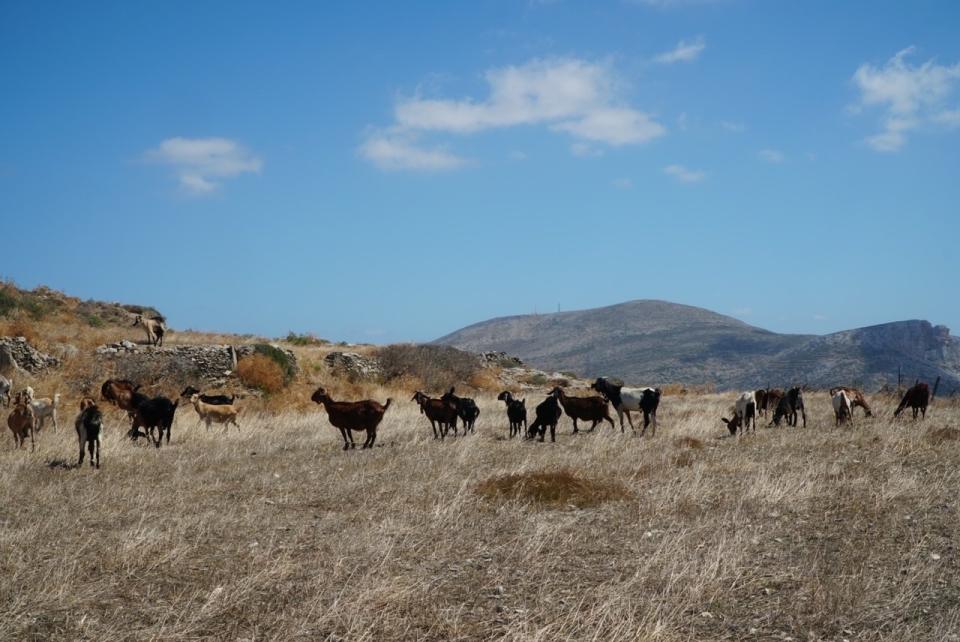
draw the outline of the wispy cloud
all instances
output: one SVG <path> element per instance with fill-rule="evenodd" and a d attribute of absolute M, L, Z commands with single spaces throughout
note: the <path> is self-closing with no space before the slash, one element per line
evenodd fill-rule
<path fill-rule="evenodd" d="M 721 126 L 727 131 L 733 133 L 743 133 L 746 129 L 746 125 L 742 123 L 729 121 L 721 121 Z"/>
<path fill-rule="evenodd" d="M 960 123 L 960 118 L 953 109 L 944 105 L 953 92 L 960 75 L 960 63 L 945 66 L 929 60 L 921 65 L 912 65 L 906 60 L 914 51 L 915 47 L 909 47 L 897 53 L 881 67 L 866 64 L 859 66 L 852 79 L 860 93 L 860 101 L 852 110 L 857 113 L 866 108 L 877 106 L 884 110 L 880 132 L 866 138 L 865 142 L 876 151 L 887 152 L 898 151 L 907 141 L 907 133 L 924 125 L 932 126 L 953 127 L 955 122 Z"/>
<path fill-rule="evenodd" d="M 548 130 L 568 134 L 582 142 L 611 146 L 634 145 L 644 143 L 665 134 L 667 129 L 648 114 L 624 103 L 621 96 L 622 84 L 608 65 L 572 58 L 557 59 L 537 59 L 522 65 L 490 69 L 484 75 L 488 88 L 488 95 L 480 100 L 468 97 L 459 99 L 412 97 L 401 98 L 394 107 L 394 122 L 389 131 L 408 133 L 425 132 L 463 135 L 518 126 L 546 126 Z"/>
<path fill-rule="evenodd" d="M 701 170 L 692 170 L 678 164 L 672 164 L 664 167 L 664 173 L 683 183 L 694 183 L 702 181 L 706 177 L 706 173 Z"/>
<path fill-rule="evenodd" d="M 763 149 L 758 152 L 758 157 L 765 162 L 773 164 L 779 164 L 785 162 L 786 158 L 785 154 L 777 149 Z"/>
<path fill-rule="evenodd" d="M 261 170 L 263 163 L 261 159 L 235 141 L 224 138 L 188 138 L 177 137 L 164 140 L 157 147 L 146 152 L 144 157 L 149 161 L 165 164 L 174 168 L 181 186 L 187 192 L 198 195 L 208 194 L 216 191 L 224 180 L 233 178 L 245 173 L 257 173 Z"/>
<path fill-rule="evenodd" d="M 681 40 L 672 50 L 659 54 L 654 57 L 654 61 L 663 64 L 671 64 L 679 62 L 691 62 L 696 60 L 706 47 L 705 39 L 701 36 L 691 40 Z"/>
<path fill-rule="evenodd" d="M 586 143 L 580 142 L 575 142 L 570 145 L 570 150 L 573 155 L 584 158 L 595 157 L 599 157 L 603 155 L 603 150 Z"/>
<path fill-rule="evenodd" d="M 633 187 L 633 181 L 629 178 L 622 177 L 622 178 L 613 179 L 612 184 L 616 188 L 625 190 Z"/>
<path fill-rule="evenodd" d="M 450 170 L 458 168 L 466 164 L 467 160 L 440 148 L 425 148 L 417 145 L 414 137 L 400 133 L 377 132 L 368 136 L 359 149 L 360 155 L 381 169 L 389 171 L 405 170 L 431 172 Z"/>

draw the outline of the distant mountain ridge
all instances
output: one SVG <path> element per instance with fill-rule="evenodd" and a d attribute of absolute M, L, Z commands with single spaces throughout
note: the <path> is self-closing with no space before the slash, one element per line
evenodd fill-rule
<path fill-rule="evenodd" d="M 615 376 L 636 384 L 679 382 L 686 384 L 714 384 L 720 389 L 784 386 L 796 381 L 820 388 L 848 382 L 874 391 L 885 384 L 896 384 L 898 366 L 906 379 L 942 377 L 941 389 L 947 392 L 960 389 L 960 338 L 954 337 L 945 326 L 935 326 L 924 320 L 901 321 L 822 335 L 778 334 L 702 308 L 655 300 L 637 300 L 599 308 L 546 314 L 503 317 L 476 323 L 434 341 L 473 351 L 502 351 L 513 354 L 539 368 L 572 371 L 584 376 Z"/>

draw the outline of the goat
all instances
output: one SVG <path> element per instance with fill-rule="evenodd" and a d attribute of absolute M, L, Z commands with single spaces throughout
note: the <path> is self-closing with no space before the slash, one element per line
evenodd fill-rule
<path fill-rule="evenodd" d="M 127 435 L 135 442 L 141 435 L 153 440 L 155 445 L 159 449 L 165 430 L 167 443 L 169 446 L 171 428 L 179 401 L 173 402 L 162 395 L 151 399 L 147 399 L 138 404 L 134 412 L 132 427 Z M 158 429 L 157 437 L 153 438 L 153 429 Z M 144 434 L 139 431 L 140 427 L 145 429 Z"/>
<path fill-rule="evenodd" d="M 598 423 L 605 420 L 610 423 L 612 429 L 616 427 L 609 413 L 609 402 L 601 396 L 579 397 L 567 396 L 561 387 L 555 386 L 548 394 L 556 397 L 565 412 L 573 420 L 573 434 L 579 433 L 577 420 L 592 421 L 591 427 L 586 432 L 592 432 Z"/>
<path fill-rule="evenodd" d="M 752 419 L 752 430 L 755 434 L 756 426 L 756 410 L 757 406 L 755 393 L 747 392 L 740 394 L 735 403 L 733 411 L 734 413 L 733 419 L 729 420 L 722 418 L 720 419 L 727 425 L 728 429 L 732 435 L 737 435 L 738 428 L 742 435 L 750 426 Z"/>
<path fill-rule="evenodd" d="M 767 407 L 767 389 L 759 389 L 754 392 L 754 397 L 757 415 L 765 418 Z"/>
<path fill-rule="evenodd" d="M 31 399 L 30 403 L 33 409 L 36 425 L 34 430 L 39 431 L 43 429 L 48 418 L 52 419 L 54 431 L 58 429 L 57 414 L 57 408 L 60 398 L 60 393 L 55 393 L 53 398 L 46 398 L 34 399 L 31 394 L 27 394 Z M 29 389 L 31 393 L 33 389 Z"/>
<path fill-rule="evenodd" d="M 311 400 L 324 406 L 331 424 L 339 429 L 344 440 L 344 451 L 355 447 L 351 431 L 365 431 L 367 435 L 362 448 L 373 448 L 377 435 L 377 429 L 385 413 L 392 403 L 392 398 L 387 398 L 385 405 L 373 400 L 352 401 L 334 401 L 327 393 L 323 387 L 319 387 L 311 396 Z"/>
<path fill-rule="evenodd" d="M 9 408 L 12 400 L 13 381 L 8 379 L 1 375 L 0 376 L 0 400 L 6 408 Z"/>
<path fill-rule="evenodd" d="M 768 387 L 765 391 L 764 415 L 766 415 L 767 410 L 773 410 L 775 411 L 780 401 L 784 396 L 785 392 L 781 389 L 772 389 Z"/>
<path fill-rule="evenodd" d="M 21 392 L 17 394 L 13 409 L 7 419 L 8 426 L 13 434 L 17 449 L 21 448 L 28 435 L 31 442 L 31 452 L 35 451 L 35 442 L 34 438 L 35 426 L 35 419 L 32 407 L 26 395 Z"/>
<path fill-rule="evenodd" d="M 203 394 L 201 391 L 191 386 L 187 386 L 181 394 L 181 398 L 186 398 L 191 399 L 193 395 L 197 394 L 202 403 L 214 405 L 233 405 L 237 398 L 236 394 L 228 396 L 220 394 L 216 395 Z"/>
<path fill-rule="evenodd" d="M 634 411 L 643 411 L 644 423 L 641 433 L 643 437 L 648 426 L 653 422 L 652 436 L 655 436 L 657 425 L 657 411 L 662 391 L 658 388 L 627 388 L 612 383 L 600 376 L 591 387 L 612 403 L 618 414 L 622 432 L 624 432 L 623 416 L 626 415 L 632 430 L 635 431 L 630 413 Z"/>
<path fill-rule="evenodd" d="M 832 403 L 835 414 L 835 426 L 839 426 L 846 421 L 852 421 L 852 402 L 845 389 L 841 388 L 836 388 L 831 390 Z"/>
<path fill-rule="evenodd" d="M 916 419 L 919 410 L 921 414 L 921 418 L 925 418 L 925 413 L 929 403 L 930 397 L 930 392 L 928 384 L 919 382 L 907 390 L 894 413 L 894 417 L 898 417 L 904 408 L 909 405 L 913 412 L 913 418 Z"/>
<path fill-rule="evenodd" d="M 525 405 L 525 399 L 518 400 L 513 398 L 512 394 L 508 391 L 503 391 L 498 395 L 497 399 L 505 402 L 510 429 L 510 438 L 521 435 L 521 424 L 525 430 L 527 424 L 527 413 Z"/>
<path fill-rule="evenodd" d="M 192 394 L 190 400 L 199 417 L 206 425 L 208 432 L 212 423 L 217 423 L 224 424 L 227 429 L 231 423 L 240 429 L 240 427 L 237 421 L 238 408 L 232 405 L 216 404 L 209 404 L 202 402 L 200 394 Z"/>
<path fill-rule="evenodd" d="M 102 414 L 94 401 L 86 396 L 80 403 L 81 411 L 75 421 L 75 428 L 79 443 L 79 456 L 77 468 L 83 465 L 85 446 L 89 451 L 91 467 L 100 468 L 100 435 L 102 431 Z"/>
<path fill-rule="evenodd" d="M 792 426 L 796 427 L 798 422 L 798 413 L 802 416 L 804 429 L 806 426 L 806 418 L 802 392 L 801 387 L 793 387 L 788 390 L 784 396 L 780 398 L 773 415 L 773 417 L 770 425 L 775 425 L 779 426 L 782 418 L 786 417 L 788 426 Z"/>
<path fill-rule="evenodd" d="M 532 439 L 536 437 L 538 433 L 540 437 L 539 441 L 544 442 L 546 430 L 550 428 L 551 441 L 555 443 L 556 426 L 563 412 L 556 395 L 551 394 L 542 402 L 536 406 L 535 411 L 536 419 L 528 428 L 528 438 Z"/>
<path fill-rule="evenodd" d="M 462 397 L 455 395 L 455 388 L 451 387 L 449 391 L 440 398 L 449 403 L 453 403 L 457 412 L 457 416 L 462 420 L 465 436 L 468 432 L 475 432 L 474 425 L 477 418 L 479 417 L 480 411 L 475 402 L 472 398 Z"/>
<path fill-rule="evenodd" d="M 145 395 L 138 392 L 140 385 L 127 380 L 120 380 L 108 379 L 101 385 L 101 396 L 103 400 L 107 401 L 124 410 L 126 410 L 131 418 L 134 416 L 136 408 L 139 404 L 150 399 Z"/>
<path fill-rule="evenodd" d="M 420 391 L 416 391 L 411 400 L 419 404 L 421 412 L 428 418 L 434 433 L 434 438 L 444 439 L 449 428 L 452 426 L 456 435 L 457 410 L 454 404 L 439 398 L 432 398 Z M 440 428 L 439 434 L 437 428 L 438 424 Z"/>
<path fill-rule="evenodd" d="M 838 391 L 844 391 L 850 402 L 851 408 L 851 413 L 850 418 L 852 421 L 852 412 L 853 408 L 858 406 L 863 408 L 866 417 L 872 417 L 872 411 L 867 402 L 861 390 L 852 387 L 840 386 L 830 388 L 829 392 L 832 398 Z"/>
<path fill-rule="evenodd" d="M 147 317 L 137 314 L 131 327 L 142 326 L 147 334 L 147 341 L 149 345 L 158 346 L 162 346 L 164 336 L 166 331 L 165 318 L 161 316 L 151 317 Z"/>

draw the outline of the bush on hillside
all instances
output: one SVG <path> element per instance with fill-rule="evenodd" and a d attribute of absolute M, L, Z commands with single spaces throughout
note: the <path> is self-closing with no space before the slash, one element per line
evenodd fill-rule
<path fill-rule="evenodd" d="M 377 351 L 376 356 L 381 366 L 385 383 L 403 379 L 407 380 L 414 379 L 419 381 L 426 389 L 436 391 L 445 390 L 452 385 L 473 380 L 482 368 L 480 361 L 476 355 L 447 346 L 407 344 L 396 344 L 383 347 Z"/>
<path fill-rule="evenodd" d="M 282 369 L 275 360 L 264 354 L 256 353 L 240 360 L 237 365 L 237 375 L 246 386 L 258 389 L 265 393 L 272 394 L 282 391 L 287 383 Z"/>

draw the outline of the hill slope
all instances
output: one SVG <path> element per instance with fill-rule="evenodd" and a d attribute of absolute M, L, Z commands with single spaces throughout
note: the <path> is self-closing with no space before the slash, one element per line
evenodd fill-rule
<path fill-rule="evenodd" d="M 960 388 L 960 339 L 950 336 L 948 329 L 925 321 L 904 321 L 820 336 L 778 334 L 749 325 L 738 320 L 700 308 L 652 300 L 639 300 L 601 308 L 549 314 L 505 317 L 477 323 L 440 338 L 436 342 L 476 351 L 493 350 L 509 352 L 538 367 L 573 371 L 588 377 L 606 375 L 617 376 L 636 383 L 682 382 L 689 384 L 713 383 L 722 388 L 748 388 L 802 381 L 818 387 L 849 381 L 872 389 L 895 380 L 900 365 L 906 378 L 943 376 L 946 390 Z"/>

